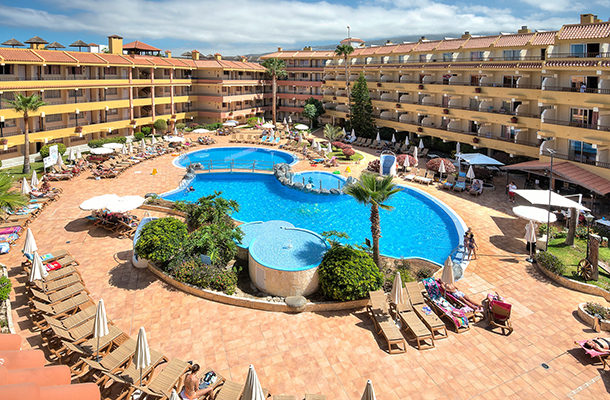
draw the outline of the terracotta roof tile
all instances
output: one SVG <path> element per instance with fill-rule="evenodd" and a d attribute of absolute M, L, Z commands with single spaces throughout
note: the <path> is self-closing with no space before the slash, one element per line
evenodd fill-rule
<path fill-rule="evenodd" d="M 185 64 L 189 67 L 192 68 L 196 68 L 195 60 L 189 59 L 181 59 L 180 61 Z"/>
<path fill-rule="evenodd" d="M 448 63 L 430 63 L 426 64 L 425 68 L 433 69 L 442 68 L 449 68 L 450 64 Z"/>
<path fill-rule="evenodd" d="M 537 32 L 535 36 L 531 41 L 531 45 L 547 45 L 554 44 L 555 40 L 555 36 L 557 33 L 557 31 L 551 31 L 549 32 Z"/>
<path fill-rule="evenodd" d="M 418 45 L 412 50 L 415 51 L 420 52 L 425 51 L 429 51 L 433 50 L 439 45 L 441 41 L 437 40 L 438 41 L 427 41 L 419 42 Z"/>
<path fill-rule="evenodd" d="M 520 63 L 519 64 L 519 68 L 535 69 L 539 69 L 542 68 L 542 62 L 522 62 Z"/>
<path fill-rule="evenodd" d="M 482 64 L 480 63 L 452 63 L 451 66 L 452 69 L 467 69 L 480 68 L 478 67 Z"/>
<path fill-rule="evenodd" d="M 393 53 L 394 51 L 398 46 L 399 45 L 390 44 L 392 45 L 389 45 L 379 46 L 379 51 L 375 54 L 380 55 L 388 55 Z"/>
<path fill-rule="evenodd" d="M 559 67 L 564 68 L 585 67 L 594 67 L 598 65 L 599 61 L 576 60 L 571 60 L 569 61 L 547 61 L 545 65 L 547 67 Z"/>
<path fill-rule="evenodd" d="M 106 64 L 105 60 L 104 60 L 95 54 L 97 53 L 79 52 L 68 52 L 69 55 L 74 58 L 80 63 L 87 64 Z"/>
<path fill-rule="evenodd" d="M 131 62 L 125 58 L 120 55 L 116 54 L 96 53 L 96 55 L 97 55 L 111 64 L 128 65 L 132 65 L 132 62 Z"/>
<path fill-rule="evenodd" d="M 380 46 L 376 46 L 378 47 L 369 47 L 364 49 L 360 54 L 363 55 L 371 55 L 375 54 L 380 50 L 383 48 Z"/>
<path fill-rule="evenodd" d="M 364 48 L 357 48 L 359 49 L 355 49 L 354 52 L 352 52 L 351 56 L 356 56 L 362 54 L 362 52 L 366 49 Z"/>
<path fill-rule="evenodd" d="M 610 22 L 605 22 L 603 23 L 586 24 L 582 25 L 581 24 L 573 25 L 565 25 L 559 33 L 559 39 L 562 40 L 583 39 L 606 38 L 610 35 Z"/>
<path fill-rule="evenodd" d="M 218 61 L 214 60 L 194 60 L 194 62 L 197 68 L 222 68 Z"/>
<path fill-rule="evenodd" d="M 161 51 L 161 50 L 155 47 L 139 41 L 135 41 L 123 45 L 123 49 L 126 50 L 134 50 L 153 51 Z"/>
<path fill-rule="evenodd" d="M 536 35 L 533 33 L 529 33 L 526 34 L 502 35 L 499 40 L 495 43 L 495 47 L 517 47 L 524 46 Z"/>
<path fill-rule="evenodd" d="M 191 66 L 185 62 L 188 60 L 172 58 L 168 58 L 164 60 L 174 66 L 179 67 L 184 67 Z"/>
<path fill-rule="evenodd" d="M 499 36 L 488 36 L 484 37 L 472 37 L 464 44 L 463 49 L 472 49 L 485 48 L 489 47 L 496 42 L 499 38 Z"/>
<path fill-rule="evenodd" d="M 414 43 L 406 43 L 400 44 L 391 52 L 394 54 L 398 53 L 409 52 L 415 48 L 415 47 L 418 43 L 416 42 Z"/>
<path fill-rule="evenodd" d="M 519 63 L 486 63 L 482 65 L 481 64 L 481 68 L 486 69 L 490 68 L 495 69 L 513 69 L 517 68 L 518 64 Z"/>
<path fill-rule="evenodd" d="M 62 51 L 46 50 L 35 50 L 35 52 L 39 57 L 43 58 L 46 62 L 61 63 L 76 63 L 77 61 L 73 58 L 69 56 L 67 52 Z M 98 61 L 99 64 L 99 58 Z"/>
<path fill-rule="evenodd" d="M 436 49 L 437 51 L 444 50 L 455 50 L 460 48 L 467 40 L 468 39 L 451 39 L 449 40 L 443 40 Z"/>
<path fill-rule="evenodd" d="M 34 62 L 39 62 L 44 61 L 40 57 L 35 54 L 36 53 L 29 49 L 27 49 L 0 48 L 0 56 L 6 61 L 11 61 Z"/>

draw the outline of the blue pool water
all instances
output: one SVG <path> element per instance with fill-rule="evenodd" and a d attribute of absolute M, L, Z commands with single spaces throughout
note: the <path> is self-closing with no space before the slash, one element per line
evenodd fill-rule
<path fill-rule="evenodd" d="M 330 190 L 331 188 L 340 189 L 345 185 L 345 179 L 339 175 L 325 172 L 313 171 L 307 171 L 305 172 L 296 173 L 293 179 L 293 182 L 302 182 L 304 178 L 304 184 L 311 183 L 316 189 L 320 189 L 320 183 L 322 186 L 322 188 Z"/>
<path fill-rule="evenodd" d="M 273 175 L 250 173 L 208 173 L 197 175 L 192 184 L 196 191 L 187 192 L 186 188 L 169 193 L 163 197 L 169 200 L 179 200 L 194 201 L 203 196 L 211 194 L 216 190 L 223 192 L 223 197 L 238 201 L 241 210 L 233 217 L 242 222 L 281 220 L 290 222 L 296 227 L 310 230 L 317 233 L 330 230 L 344 231 L 348 234 L 352 243 L 363 243 L 366 238 L 371 238 L 370 225 L 370 208 L 358 203 L 349 196 L 318 195 L 301 192 L 281 185 Z M 392 198 L 388 204 L 396 208 L 392 211 L 381 210 L 381 229 L 380 250 L 383 255 L 399 258 L 419 257 L 441 264 L 458 245 L 463 231 L 463 223 L 458 217 L 449 214 L 431 198 L 420 192 L 409 188 L 405 188 Z"/>
<path fill-rule="evenodd" d="M 177 166 L 185 168 L 192 163 L 202 163 L 205 169 L 226 169 L 231 168 L 252 169 L 252 167 L 259 170 L 263 169 L 268 170 L 273 169 L 273 164 L 283 163 L 294 164 L 297 160 L 292 154 L 279 150 L 249 147 L 219 147 L 194 151 L 176 159 Z"/>

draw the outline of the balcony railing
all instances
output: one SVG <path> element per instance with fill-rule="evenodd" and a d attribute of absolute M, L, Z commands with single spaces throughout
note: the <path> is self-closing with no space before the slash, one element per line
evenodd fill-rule
<path fill-rule="evenodd" d="M 610 163 L 608 162 L 603 162 L 594 160 L 582 159 L 573 155 L 571 156 L 564 154 L 559 153 L 555 153 L 554 157 L 559 159 L 571 161 L 584 164 L 596 166 L 601 168 L 610 169 Z"/>
<path fill-rule="evenodd" d="M 587 88 L 574 87 L 556 86 L 545 86 L 543 90 L 553 91 L 574 92 L 589 93 L 610 94 L 610 89 Z"/>
<path fill-rule="evenodd" d="M 112 76 L 92 77 L 81 75 L 55 76 L 46 76 L 28 77 L 9 75 L 11 76 L 0 76 L 0 81 L 47 81 L 70 80 L 106 80 L 110 79 L 117 80 L 122 79 L 127 80 L 127 77 Z"/>
<path fill-rule="evenodd" d="M 570 121 L 551 119 L 545 119 L 541 122 L 545 123 L 557 125 L 567 126 L 587 129 L 607 131 L 610 131 L 610 126 L 606 125 L 591 124 L 578 121 Z"/>
<path fill-rule="evenodd" d="M 610 57 L 610 52 L 584 52 L 576 53 L 570 52 L 568 53 L 551 53 L 547 54 L 547 58 L 606 58 Z"/>

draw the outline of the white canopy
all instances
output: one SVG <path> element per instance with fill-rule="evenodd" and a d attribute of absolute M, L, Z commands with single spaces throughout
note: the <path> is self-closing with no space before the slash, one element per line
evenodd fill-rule
<path fill-rule="evenodd" d="M 367 384 L 366 385 L 365 390 L 361 398 L 361 400 L 376 400 L 376 398 L 372 384 L 371 380 L 367 380 Z"/>
<path fill-rule="evenodd" d="M 292 119 L 290 115 L 288 118 L 288 123 L 291 124 L 292 124 Z M 264 122 L 264 117 L 263 119 L 263 124 Z"/>
<path fill-rule="evenodd" d="M 521 189 L 519 189 L 514 192 L 519 195 L 531 203 L 539 205 L 549 205 L 549 190 Z M 563 208 L 574 208 L 585 211 L 590 211 L 589 209 L 578 203 L 554 192 L 550 192 L 550 205 L 553 206 Z"/>
<path fill-rule="evenodd" d="M 453 268 L 453 262 L 450 256 L 446 259 L 446 260 L 444 264 L 441 279 L 442 282 L 448 284 L 452 284 L 455 282 L 455 278 Z"/>
<path fill-rule="evenodd" d="M 517 206 L 513 208 L 513 213 L 517 216 L 528 220 L 533 221 L 540 223 L 546 223 L 550 219 L 551 224 L 557 220 L 556 214 L 552 213 L 549 214 L 548 210 L 543 209 L 535 207 L 527 206 Z"/>
<path fill-rule="evenodd" d="M 30 228 L 28 228 L 26 234 L 26 236 L 23 249 L 23 253 L 26 254 L 32 254 L 36 251 L 38 250 L 33 234 Z"/>
<path fill-rule="evenodd" d="M 393 133 L 391 141 L 392 143 L 396 143 L 396 141 L 395 134 Z"/>
<path fill-rule="evenodd" d="M 136 343 L 136 346 L 133 358 L 134 367 L 140 370 L 140 382 L 137 384 L 141 384 L 142 376 L 142 370 L 147 367 L 151 364 L 151 360 L 150 351 L 147 341 L 146 333 L 143 327 L 140 327 Z"/>
<path fill-rule="evenodd" d="M 133 146 L 132 142 L 129 142 L 128 150 L 129 154 L 133 153 Z"/>
<path fill-rule="evenodd" d="M 94 321 L 93 332 L 93 337 L 97 339 L 97 355 L 99 359 L 99 339 L 109 334 L 108 323 L 104 304 L 103 299 L 99 299 Z"/>
<path fill-rule="evenodd" d="M 407 155 L 405 155 L 405 159 L 403 165 L 405 168 L 409 168 L 410 167 L 410 163 L 409 156 Z"/>
<path fill-rule="evenodd" d="M 62 167 L 66 164 L 64 164 L 62 155 L 60 155 L 62 154 L 58 155 L 56 162 L 56 164 L 58 167 Z"/>
<path fill-rule="evenodd" d="M 470 165 L 486 165 L 499 166 L 503 166 L 504 164 L 494 159 L 483 154 L 477 153 L 469 153 L 467 154 L 460 154 L 460 158 Z"/>
<path fill-rule="evenodd" d="M 250 365 L 246 381 L 244 385 L 243 393 L 241 399 L 242 400 L 266 400 L 259 380 L 253 365 Z"/>
<path fill-rule="evenodd" d="M 76 159 L 81 159 L 82 157 L 82 156 L 80 148 L 77 148 L 76 153 Z"/>
<path fill-rule="evenodd" d="M 471 164 L 468 170 L 466 176 L 467 178 L 471 179 L 471 180 L 475 178 L 475 174 Z"/>
<path fill-rule="evenodd" d="M 22 180 L 21 189 L 22 194 L 27 195 L 31 192 L 31 190 L 30 186 L 25 178 L 25 176 Z"/>
<path fill-rule="evenodd" d="M 137 208 L 143 204 L 145 200 L 142 196 L 124 196 L 122 197 L 118 197 L 109 201 L 105 206 L 108 211 L 113 212 L 120 213 L 129 211 Z"/>
<path fill-rule="evenodd" d="M 151 140 L 151 144 L 153 145 L 157 144 L 157 140 L 155 136 L 154 135 L 153 133 Z"/>
<path fill-rule="evenodd" d="M 37 172 L 35 171 L 32 172 L 31 183 L 31 187 L 33 188 L 37 188 L 39 183 L 39 181 L 37 177 Z"/>
<path fill-rule="evenodd" d="M 71 148 L 69 152 L 68 160 L 71 161 L 77 160 L 76 159 L 75 149 Z"/>
<path fill-rule="evenodd" d="M 175 136 L 164 136 L 163 139 L 168 142 L 185 142 L 185 140 L 183 137 Z"/>
<path fill-rule="evenodd" d="M 261 126 L 266 129 L 270 129 L 274 128 L 274 125 L 270 123 L 266 123 Z"/>
<path fill-rule="evenodd" d="M 128 154 L 128 150 L 126 144 L 123 144 L 122 148 L 121 149 L 121 153 L 124 155 Z"/>
<path fill-rule="evenodd" d="M 97 155 L 102 155 L 109 154 L 113 153 L 113 150 L 109 148 L 99 147 L 101 148 L 95 148 L 91 150 L 91 153 Z"/>
<path fill-rule="evenodd" d="M 306 125 L 302 124 L 299 124 L 295 126 L 295 129 L 300 130 L 306 130 L 310 128 Z"/>
<path fill-rule="evenodd" d="M 378 131 L 376 137 L 376 142 L 380 142 L 380 134 Z"/>
<path fill-rule="evenodd" d="M 29 282 L 33 282 L 36 280 L 42 280 L 49 275 L 42 262 L 41 258 L 36 251 L 33 254 L 33 259 L 29 278 Z"/>
<path fill-rule="evenodd" d="M 330 141 L 329 140 L 328 145 L 325 150 L 325 153 L 328 154 L 332 152 L 332 145 Z"/>
<path fill-rule="evenodd" d="M 203 133 L 209 133 L 210 131 L 206 129 L 202 128 L 200 128 L 193 130 L 192 133 L 198 133 L 196 134 Z"/>
<path fill-rule="evenodd" d="M 102 209 L 106 207 L 106 206 L 110 201 L 115 200 L 120 197 L 115 194 L 107 194 L 105 195 L 97 196 L 89 199 L 80 204 L 79 208 L 86 211 Z"/>
<path fill-rule="evenodd" d="M 418 147 L 421 149 L 423 149 L 425 147 L 422 139 L 420 139 Z"/>
<path fill-rule="evenodd" d="M 102 145 L 103 148 L 112 149 L 121 149 L 123 146 L 123 144 L 119 143 L 107 143 Z"/>
<path fill-rule="evenodd" d="M 413 152 L 413 156 L 415 160 L 415 164 L 412 166 L 418 166 L 418 148 L 416 147 L 414 147 Z"/>
<path fill-rule="evenodd" d="M 283 119 L 283 125 L 287 125 L 287 122 L 285 116 Z M 259 121 L 260 123 L 260 118 Z"/>

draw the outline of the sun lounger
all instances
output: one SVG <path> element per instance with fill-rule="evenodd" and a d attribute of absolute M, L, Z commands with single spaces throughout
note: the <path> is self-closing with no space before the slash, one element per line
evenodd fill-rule
<path fill-rule="evenodd" d="M 373 292 L 369 292 L 370 298 L 369 304 L 367 306 L 367 311 L 373 320 L 378 334 L 382 335 L 385 339 L 388 345 L 389 354 L 406 352 L 406 343 L 404 338 L 400 331 L 395 324 L 389 313 L 387 300 L 383 291 L 375 291 Z"/>
<path fill-rule="evenodd" d="M 50 181 L 55 181 L 70 180 L 74 177 L 73 176 L 72 174 L 64 174 L 50 173 L 46 173 L 43 178 Z"/>
<path fill-rule="evenodd" d="M 63 289 L 53 293 L 47 295 L 47 294 L 33 288 L 30 288 L 30 292 L 33 294 L 31 300 L 37 300 L 46 303 L 50 305 L 54 305 L 59 302 L 69 298 L 77 295 L 83 292 L 89 293 L 82 283 L 77 283 Z"/>
<path fill-rule="evenodd" d="M 56 352 L 61 364 L 69 365 L 73 376 L 80 375 L 83 371 L 83 366 L 87 365 L 81 360 L 85 359 L 89 360 L 97 356 L 104 357 L 109 353 L 131 338 L 120 329 L 114 325 L 108 326 L 108 334 L 100 338 L 91 338 L 84 342 L 77 344 L 67 341 L 62 341 L 63 349 L 61 352 Z"/>
<path fill-rule="evenodd" d="M 418 171 L 418 175 L 414 178 L 414 181 L 420 183 L 429 185 L 432 180 L 428 177 L 428 171 L 423 169 L 421 169 Z"/>
<path fill-rule="evenodd" d="M 51 330 L 51 334 L 42 336 L 43 340 L 47 342 L 50 351 L 59 359 L 65 349 L 62 342 L 70 342 L 76 344 L 83 342 L 93 336 L 94 319 L 91 319 L 81 324 L 70 330 L 66 330 L 62 328 L 54 326 L 50 326 Z"/>
<path fill-rule="evenodd" d="M 410 301 L 413 309 L 419 317 L 433 334 L 433 339 L 436 340 L 447 338 L 448 334 L 445 324 L 438 317 L 426 303 L 418 283 L 416 282 L 405 282 L 405 289 Z"/>
<path fill-rule="evenodd" d="M 416 169 L 412 169 L 406 176 L 405 174 L 404 180 L 407 181 L 413 181 L 418 175 L 417 176 L 418 170 Z"/>
<path fill-rule="evenodd" d="M 581 347 L 586 353 L 587 354 L 593 359 L 597 358 L 602 364 L 602 367 L 605 371 L 605 368 L 608 363 L 607 359 L 610 355 L 610 351 L 606 352 L 600 352 L 594 349 L 592 349 L 585 347 L 585 343 L 589 340 L 582 340 L 580 341 L 574 341 L 574 343 Z"/>
<path fill-rule="evenodd" d="M 448 175 L 445 181 L 441 182 L 441 187 L 444 189 L 451 189 L 455 183 L 455 176 L 453 175 Z"/>
<path fill-rule="evenodd" d="M 407 333 L 413 335 L 417 343 L 417 346 L 419 350 L 427 349 L 435 347 L 433 336 L 431 332 L 413 310 L 413 308 L 408 300 L 404 303 L 396 304 L 392 306 L 396 315 L 400 320 L 402 326 L 401 328 Z M 403 288 L 403 298 L 408 299 L 407 295 Z"/>
<path fill-rule="evenodd" d="M 472 186 L 469 191 L 469 194 L 477 196 L 483 193 L 483 181 L 478 179 L 475 179 L 473 182 Z"/>
<path fill-rule="evenodd" d="M 439 288 L 441 295 L 454 306 L 463 310 L 464 310 L 466 317 L 471 321 L 476 323 L 480 320 L 485 318 L 482 309 L 474 309 L 466 304 L 464 301 L 456 297 L 451 293 L 446 292 L 441 285 L 441 281 L 437 279 L 437 284 Z"/>
<path fill-rule="evenodd" d="M 74 314 L 64 318 L 43 315 L 43 319 L 45 320 L 46 324 L 46 329 L 41 330 L 46 330 L 51 328 L 52 326 L 66 330 L 70 330 L 86 322 L 95 317 L 96 310 L 97 308 L 92 304 L 87 304 L 89 306 Z"/>
<path fill-rule="evenodd" d="M 51 281 L 43 281 L 37 280 L 31 283 L 32 286 L 48 295 L 49 295 L 67 287 L 71 286 L 77 283 L 82 283 L 81 276 L 77 274 L 71 274 L 55 280 Z"/>
<path fill-rule="evenodd" d="M 156 376 L 145 386 L 136 384 L 134 388 L 143 392 L 150 398 L 157 398 L 160 400 L 167 400 L 173 388 L 178 392 L 180 391 L 178 385 L 182 377 L 190 367 L 189 364 L 181 360 L 174 358 L 168 363 L 160 373 Z"/>
<path fill-rule="evenodd" d="M 275 400 L 297 400 L 295 395 L 274 395 L 272 399 Z"/>
<path fill-rule="evenodd" d="M 466 183 L 464 178 L 460 177 L 458 177 L 458 179 L 453 186 L 452 189 L 454 191 L 462 192 L 466 187 Z"/>
<path fill-rule="evenodd" d="M 136 345 L 136 341 L 130 338 L 116 349 L 112 351 L 102 358 L 99 362 L 97 361 L 81 358 L 84 364 L 81 373 L 76 376 L 79 381 L 80 382 L 92 381 L 98 384 L 107 377 L 102 372 L 114 373 L 130 361 L 135 351 Z"/>
<path fill-rule="evenodd" d="M 457 333 L 462 333 L 469 330 L 470 326 L 468 318 L 466 315 L 466 310 L 458 308 L 453 305 L 441 296 L 440 290 L 436 281 L 435 278 L 427 278 L 422 281 L 433 306 L 437 313 L 451 321 Z"/>
<path fill-rule="evenodd" d="M 373 140 L 373 139 L 368 138 L 370 139 L 368 139 L 364 142 L 359 145 L 359 146 L 364 147 L 369 147 L 371 144 Z"/>
<path fill-rule="evenodd" d="M 489 297 L 483 300 L 483 306 L 487 316 L 489 324 L 492 328 L 501 328 L 503 334 L 510 335 L 514 329 L 511 322 L 511 315 L 512 305 L 499 300 L 491 299 Z"/>
<path fill-rule="evenodd" d="M 304 400 L 327 400 L 327 396 L 326 395 L 316 394 L 305 394 L 305 396 Z"/>
<path fill-rule="evenodd" d="M 220 388 L 218 392 L 215 397 L 215 400 L 240 400 L 244 388 L 244 384 L 240 384 L 230 381 L 225 381 Z M 268 389 L 262 388 L 263 394 L 263 398 L 266 398 L 270 395 Z"/>
<path fill-rule="evenodd" d="M 30 317 L 34 325 L 42 330 L 47 329 L 48 325 L 44 318 L 45 315 L 50 317 L 59 318 L 66 318 L 90 306 L 95 304 L 86 293 L 82 293 L 72 297 L 52 306 L 33 300 L 30 305 Z"/>

